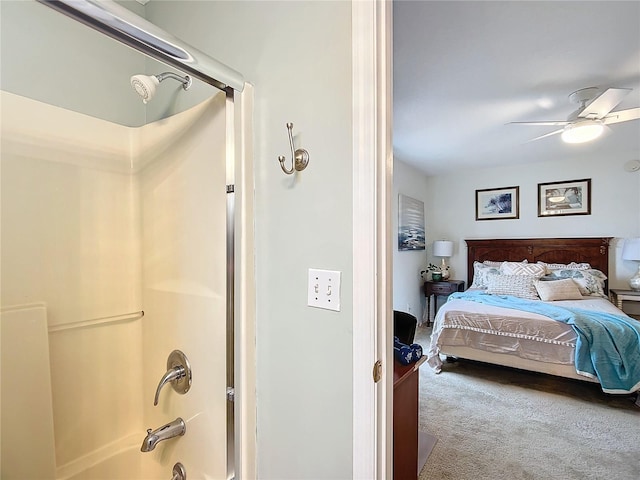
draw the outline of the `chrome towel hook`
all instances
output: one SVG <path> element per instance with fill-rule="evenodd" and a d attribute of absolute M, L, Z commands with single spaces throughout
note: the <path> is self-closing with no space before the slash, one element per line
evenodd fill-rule
<path fill-rule="evenodd" d="M 287 123 L 286 125 L 289 137 L 292 156 L 292 166 L 289 170 L 284 166 L 285 156 L 279 156 L 278 159 L 283 172 L 288 175 L 294 173 L 294 171 L 301 171 L 305 169 L 309 162 L 309 155 L 307 150 L 301 148 L 297 149 L 294 148 L 293 136 L 292 133 L 293 123 Z"/>

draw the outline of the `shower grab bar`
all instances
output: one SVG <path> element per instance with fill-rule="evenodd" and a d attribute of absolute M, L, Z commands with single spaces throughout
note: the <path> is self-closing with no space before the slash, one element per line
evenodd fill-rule
<path fill-rule="evenodd" d="M 119 315 L 111 316 L 66 323 L 57 325 L 48 326 L 48 332 L 52 333 L 93 326 L 110 323 L 116 323 L 137 320 L 144 316 L 144 311 L 138 311 Z"/>
<path fill-rule="evenodd" d="M 150 22 L 111 0 L 36 0 L 45 5 L 151 57 L 161 61 L 222 90 L 229 88 L 241 92 L 244 88 L 244 79 L 241 74 L 168 33 Z"/>

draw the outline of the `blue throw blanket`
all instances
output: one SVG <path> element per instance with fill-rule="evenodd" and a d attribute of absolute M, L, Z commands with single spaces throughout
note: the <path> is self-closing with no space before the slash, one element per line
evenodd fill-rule
<path fill-rule="evenodd" d="M 577 336 L 577 341 L 574 361 L 577 373 L 598 379 L 605 393 L 630 393 L 640 388 L 640 323 L 625 316 L 574 308 L 562 307 L 539 301 L 534 301 L 511 296 L 491 295 L 477 290 L 450 294 L 449 301 L 456 298 L 501 307 L 515 309 L 540 314 L 569 325 L 573 328 Z"/>

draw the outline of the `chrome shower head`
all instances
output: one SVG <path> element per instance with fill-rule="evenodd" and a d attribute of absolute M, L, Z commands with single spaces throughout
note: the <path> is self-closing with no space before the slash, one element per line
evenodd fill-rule
<path fill-rule="evenodd" d="M 158 75 L 150 76 L 138 74 L 131 77 L 130 81 L 133 88 L 142 98 L 144 104 L 151 100 L 155 94 L 158 84 L 167 78 L 172 78 L 181 82 L 184 90 L 186 90 L 191 86 L 192 82 L 191 77 L 187 75 L 183 77 L 171 72 L 166 72 Z"/>

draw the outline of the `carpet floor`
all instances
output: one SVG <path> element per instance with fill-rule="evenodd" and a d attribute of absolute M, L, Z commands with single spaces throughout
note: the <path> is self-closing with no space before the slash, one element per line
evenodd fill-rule
<path fill-rule="evenodd" d="M 443 365 L 442 373 L 436 375 L 426 363 L 420 369 L 420 404 L 419 429 L 436 436 L 438 440 L 419 476 L 419 480 L 519 480 L 584 479 L 640 480 L 640 408 L 634 404 L 637 395 L 607 395 L 595 384 L 468 361 L 461 360 Z M 418 327 L 415 340 L 426 351 L 429 344 L 430 328 Z"/>

